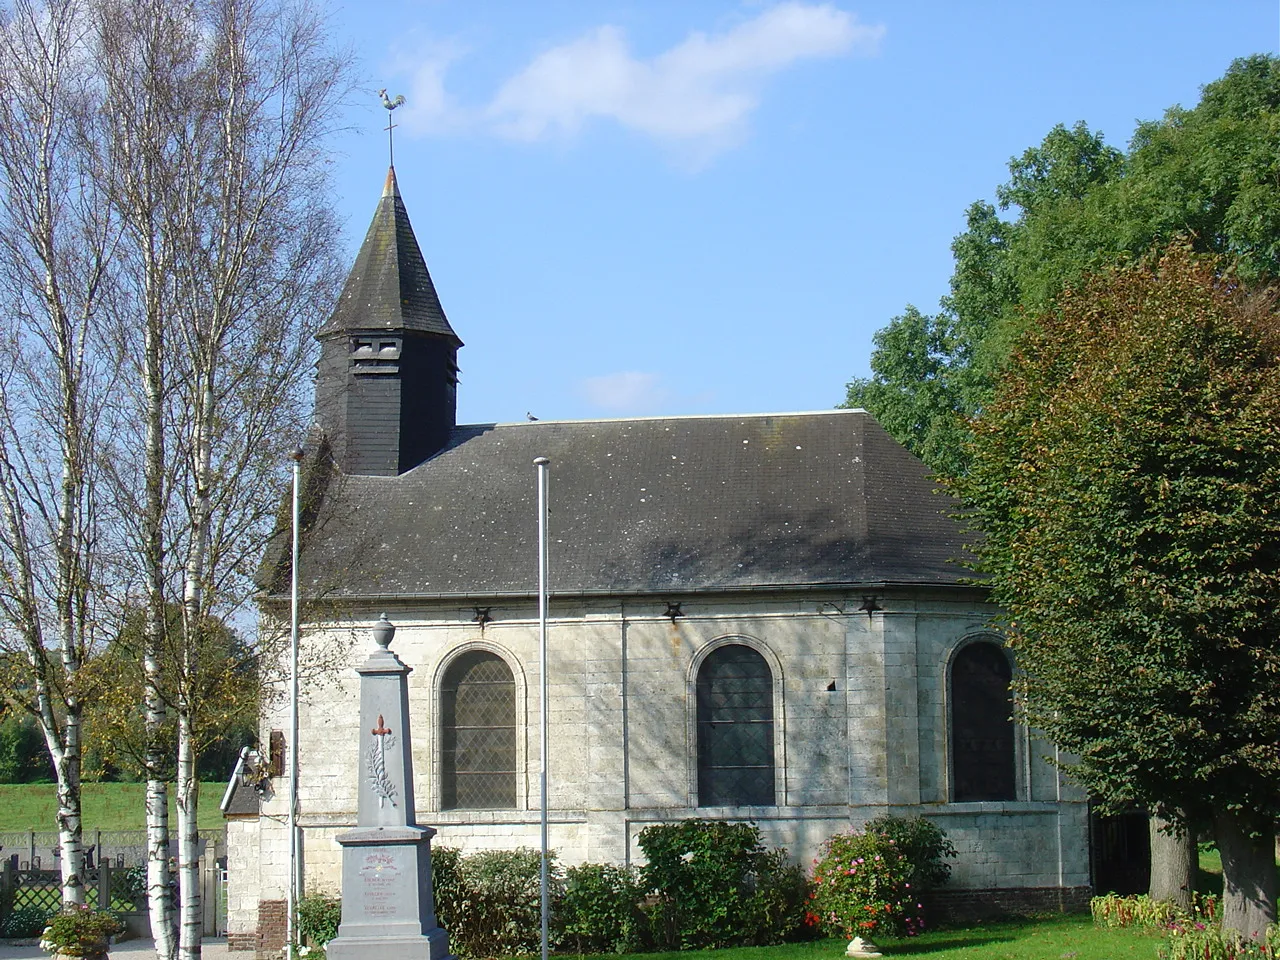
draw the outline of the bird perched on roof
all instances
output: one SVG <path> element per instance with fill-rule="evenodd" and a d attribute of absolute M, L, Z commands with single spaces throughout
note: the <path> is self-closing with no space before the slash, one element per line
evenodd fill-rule
<path fill-rule="evenodd" d="M 529 421 L 537 421 L 539 418 L 535 416 L 530 412 L 526 412 L 526 419 Z"/>
<path fill-rule="evenodd" d="M 397 95 L 394 99 L 388 98 L 386 88 L 379 90 L 379 95 L 385 108 L 390 111 L 405 103 L 405 97 L 402 95 Z"/>

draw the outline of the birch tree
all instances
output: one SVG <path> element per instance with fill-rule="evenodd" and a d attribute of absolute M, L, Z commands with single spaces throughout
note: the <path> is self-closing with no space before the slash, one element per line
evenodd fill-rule
<path fill-rule="evenodd" d="M 126 296 L 120 298 L 114 320 L 126 406 L 122 434 L 114 439 L 113 485 L 123 517 L 127 517 L 135 571 L 142 588 L 145 621 L 142 659 L 145 742 L 143 760 L 146 780 L 147 884 L 151 929 L 159 958 L 173 957 L 177 949 L 170 879 L 167 764 L 165 728 L 167 717 L 163 672 L 166 637 L 167 570 L 166 509 L 173 487 L 166 413 L 173 387 L 166 321 L 173 307 L 168 282 L 174 268 L 172 245 L 165 227 L 181 153 L 191 59 L 198 40 L 194 21 L 183 6 L 122 0 L 100 4 L 95 10 L 96 57 L 103 85 L 103 125 L 95 142 L 114 209 L 124 228 L 119 274 Z"/>
<path fill-rule="evenodd" d="M 30 712 L 38 722 L 57 777 L 57 811 L 63 903 L 80 904 L 85 898 L 80 789 L 85 684 L 83 670 L 102 634 L 108 608 L 101 586 L 111 578 L 104 564 L 112 554 L 108 522 L 96 493 L 95 447 L 104 423 L 104 391 L 110 378 L 101 349 L 101 312 L 109 291 L 108 268 L 116 231 L 83 147 L 84 119 L 95 107 L 92 79 L 86 59 L 84 6 L 73 1 L 52 7 L 16 0 L 0 22 L 0 329 L 0 637 L 3 644 L 20 648 L 25 669 L 6 688 L 7 702 Z"/>
<path fill-rule="evenodd" d="M 183 911 L 176 950 L 184 957 L 198 957 L 201 925 L 196 828 L 199 798 L 195 766 L 203 712 L 212 695 L 201 662 L 208 623 L 230 619 L 250 601 L 253 570 L 272 526 L 286 472 L 284 453 L 302 436 L 312 355 L 310 334 L 334 296 L 341 273 L 334 251 L 337 232 L 325 195 L 324 142 L 346 90 L 347 58 L 329 48 L 321 19 L 309 8 L 252 0 L 219 0 L 180 8 L 152 0 L 122 0 L 103 7 L 100 34 L 106 73 L 114 200 L 129 237 L 131 273 L 142 315 L 133 322 L 124 314 L 116 328 L 123 357 L 134 357 L 134 395 L 144 457 L 117 485 L 122 492 L 143 490 L 133 514 L 149 617 L 144 668 L 148 728 L 157 747 L 147 758 L 151 855 L 148 881 L 159 955 L 173 956 L 165 858 L 159 846 L 166 831 L 158 735 L 171 708 L 177 727 L 178 877 Z M 165 612 L 172 601 L 181 605 L 181 629 L 168 630 Z M 162 661 L 166 651 L 176 667 L 167 685 Z"/>

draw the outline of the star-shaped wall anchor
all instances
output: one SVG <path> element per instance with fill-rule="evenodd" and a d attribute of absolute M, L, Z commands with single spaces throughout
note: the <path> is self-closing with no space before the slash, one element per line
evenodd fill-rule
<path fill-rule="evenodd" d="M 480 625 L 482 632 L 487 623 L 493 622 L 494 618 L 490 615 L 492 607 L 486 607 L 482 608 L 478 606 L 474 608 L 475 612 L 472 622 Z"/>
<path fill-rule="evenodd" d="M 677 617 L 684 616 L 679 602 L 675 603 L 667 602 L 667 608 L 663 615 L 671 619 L 673 625 Z"/>

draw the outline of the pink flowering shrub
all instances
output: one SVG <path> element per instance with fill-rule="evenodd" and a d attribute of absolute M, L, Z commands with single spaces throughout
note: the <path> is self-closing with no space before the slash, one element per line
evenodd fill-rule
<path fill-rule="evenodd" d="M 912 936 L 924 929 L 922 906 L 911 883 L 915 866 L 894 840 L 878 832 L 837 834 L 826 842 L 823 854 L 815 863 L 811 901 L 812 913 L 829 936 Z"/>

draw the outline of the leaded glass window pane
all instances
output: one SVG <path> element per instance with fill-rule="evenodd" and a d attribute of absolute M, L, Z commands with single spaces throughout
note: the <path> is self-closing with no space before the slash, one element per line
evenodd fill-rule
<path fill-rule="evenodd" d="M 441 693 L 442 730 L 442 809 L 501 809 L 516 807 L 516 722 L 514 677 L 508 665 L 498 656 L 481 651 L 461 655 L 446 671 Z"/>
<path fill-rule="evenodd" d="M 962 649 L 953 660 L 951 675 L 952 707 L 952 758 L 955 802 L 1016 800 L 1014 730 L 1010 689 L 1011 669 L 1004 651 L 994 643 L 974 643 Z"/>
<path fill-rule="evenodd" d="M 702 664 L 697 678 L 698 806 L 747 805 L 771 805 L 775 803 L 772 675 L 764 658 L 756 651 L 742 645 L 728 645 L 713 651 Z"/>

